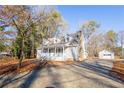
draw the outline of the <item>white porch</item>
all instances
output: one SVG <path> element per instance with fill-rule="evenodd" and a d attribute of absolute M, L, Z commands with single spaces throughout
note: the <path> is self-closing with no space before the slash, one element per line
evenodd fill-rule
<path fill-rule="evenodd" d="M 62 45 L 60 46 L 61 45 L 57 46 L 50 45 L 52 46 L 46 46 L 42 47 L 42 49 L 37 50 L 37 57 L 38 59 L 42 57 L 46 57 L 47 60 L 51 61 L 55 60 L 53 61 L 62 61 L 73 60 L 74 61 L 78 59 L 78 55 L 77 51 L 78 53 L 77 49 L 78 50 L 77 46 L 67 46 Z"/>
<path fill-rule="evenodd" d="M 37 50 L 38 54 L 39 53 L 37 57 L 38 58 L 44 57 L 44 55 L 47 59 L 48 60 L 61 61 L 65 61 L 64 54 L 65 54 L 65 50 L 64 47 L 45 47 L 40 50 Z"/>

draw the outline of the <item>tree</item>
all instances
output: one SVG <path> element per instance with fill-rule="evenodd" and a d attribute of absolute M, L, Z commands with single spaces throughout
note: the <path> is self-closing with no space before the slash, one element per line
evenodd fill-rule
<path fill-rule="evenodd" d="M 24 58 L 25 57 L 29 56 L 29 57 L 36 54 L 36 48 L 37 48 L 39 44 L 41 44 L 43 38 L 53 37 L 54 36 L 56 31 L 59 31 L 57 30 L 61 28 L 59 27 L 63 27 L 63 21 L 61 15 L 54 9 L 46 10 L 48 9 L 42 9 L 38 11 L 33 11 L 35 8 L 35 6 L 4 6 L 0 7 L 0 16 L 5 20 L 7 25 L 11 26 L 12 28 L 16 30 L 15 42 L 14 40 L 12 46 L 12 51 L 13 51 L 15 56 L 18 56 L 19 60 L 19 64 L 18 66 L 20 69 L 22 61 Z"/>
<path fill-rule="evenodd" d="M 109 30 L 105 35 L 106 47 L 106 49 L 113 51 L 114 51 L 115 46 L 116 48 L 117 42 L 117 35 L 113 30 Z"/>
<path fill-rule="evenodd" d="M 91 20 L 89 21 L 88 21 L 81 25 L 81 30 L 83 33 L 84 39 L 83 43 L 85 40 L 85 45 L 87 49 L 88 47 L 88 43 L 92 34 L 95 32 L 96 32 L 100 25 L 95 21 Z"/>
<path fill-rule="evenodd" d="M 43 36 L 43 38 L 47 38 L 50 37 L 48 38 L 55 36 L 57 31 L 62 30 L 65 26 L 66 25 L 64 20 L 62 18 L 59 12 L 54 9 L 49 9 L 51 10 L 47 11 L 44 9 L 44 10 L 39 12 L 39 14 L 38 14 L 36 19 L 40 18 L 42 18 L 37 21 L 39 21 L 37 27 L 37 28 L 39 31 L 39 35 Z"/>
<path fill-rule="evenodd" d="M 88 44 L 89 55 L 92 56 L 93 56 L 97 57 L 99 52 L 100 51 L 105 49 L 115 52 L 115 55 L 118 55 L 117 51 L 120 51 L 120 49 L 121 48 L 117 47 L 117 34 L 112 30 L 107 31 L 109 32 L 99 33 L 94 33 L 90 38 Z"/>
<path fill-rule="evenodd" d="M 65 22 L 60 14 L 55 8 L 51 8 L 48 10 L 47 8 L 41 9 L 39 10 L 39 8 L 40 7 L 35 7 L 37 8 L 33 8 L 40 11 L 36 12 L 38 11 L 33 11 L 33 15 L 35 12 L 34 19 L 34 25 L 33 23 L 34 27 L 33 29 L 32 33 L 33 32 L 30 36 L 30 44 L 32 44 L 32 50 L 35 50 L 31 52 L 31 54 L 35 54 L 36 50 L 36 47 L 40 46 L 38 45 L 42 43 L 43 38 L 47 39 L 55 36 L 57 31 L 63 30 L 63 29 L 65 26 L 66 25 Z"/>
<path fill-rule="evenodd" d="M 100 25 L 95 21 L 91 20 L 92 21 L 88 21 L 84 23 L 81 27 L 81 31 L 83 31 L 84 37 L 86 41 L 87 41 L 94 32 L 96 32 Z"/>
<path fill-rule="evenodd" d="M 91 57 L 95 56 L 93 57 L 98 57 L 98 55 L 99 51 L 104 49 L 103 37 L 103 33 L 96 33 L 94 34 L 93 34 L 89 40 L 88 44 L 89 56 L 93 56 Z"/>
<path fill-rule="evenodd" d="M 1 34 L 4 32 L 5 28 L 4 20 L 1 18 L 0 19 L 0 52 L 1 52 L 5 50 L 5 44 L 3 40 L 4 40 L 4 34 Z"/>
<path fill-rule="evenodd" d="M 18 67 L 20 68 L 22 61 L 24 57 L 24 46 L 25 38 L 27 38 L 27 36 L 28 32 L 31 27 L 31 23 L 30 25 L 31 20 L 31 16 L 29 10 L 28 12 L 28 7 L 24 6 L 3 6 L 1 9 L 1 17 L 2 17 L 6 20 L 6 24 L 7 23 L 11 26 L 15 28 L 17 32 L 17 36 L 16 39 L 17 39 L 19 44 L 18 45 L 20 54 L 19 57 L 20 55 L 19 59 L 19 63 Z"/>
<path fill-rule="evenodd" d="M 124 55 L 124 31 L 119 31 L 118 34 L 118 42 L 121 48 L 121 56 L 123 59 Z"/>

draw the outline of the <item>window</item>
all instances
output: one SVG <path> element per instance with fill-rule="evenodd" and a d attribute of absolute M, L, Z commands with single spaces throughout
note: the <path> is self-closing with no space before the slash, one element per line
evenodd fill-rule
<path fill-rule="evenodd" d="M 79 38 L 79 35 L 77 35 L 77 38 Z"/>
<path fill-rule="evenodd" d="M 62 56 L 63 54 L 63 48 L 56 48 L 56 55 L 58 56 Z"/>
<path fill-rule="evenodd" d="M 67 43 L 69 41 L 69 37 L 67 37 Z"/>
<path fill-rule="evenodd" d="M 111 54 L 104 54 L 104 56 L 111 56 Z"/>
<path fill-rule="evenodd" d="M 63 48 L 57 48 L 56 51 L 56 53 L 63 53 Z"/>
<path fill-rule="evenodd" d="M 44 48 L 43 51 L 43 53 L 47 53 L 48 52 L 48 48 Z"/>
<path fill-rule="evenodd" d="M 49 51 L 49 53 L 55 53 L 55 48 L 50 48 Z"/>

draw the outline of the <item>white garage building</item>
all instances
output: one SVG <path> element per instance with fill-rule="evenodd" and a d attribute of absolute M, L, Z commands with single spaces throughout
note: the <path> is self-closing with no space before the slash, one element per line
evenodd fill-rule
<path fill-rule="evenodd" d="M 103 50 L 99 52 L 99 59 L 114 59 L 114 53 L 106 50 Z"/>

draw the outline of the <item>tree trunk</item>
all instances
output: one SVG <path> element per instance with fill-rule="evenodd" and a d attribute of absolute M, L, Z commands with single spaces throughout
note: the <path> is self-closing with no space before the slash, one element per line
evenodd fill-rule
<path fill-rule="evenodd" d="M 19 61 L 18 68 L 20 68 L 22 64 L 22 60 L 24 59 L 24 49 L 23 51 L 24 47 L 24 39 L 22 39 L 22 43 L 21 48 L 20 57 Z"/>

